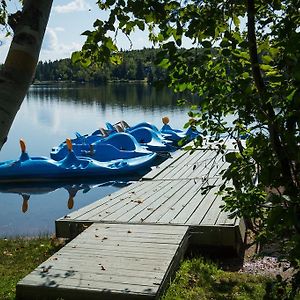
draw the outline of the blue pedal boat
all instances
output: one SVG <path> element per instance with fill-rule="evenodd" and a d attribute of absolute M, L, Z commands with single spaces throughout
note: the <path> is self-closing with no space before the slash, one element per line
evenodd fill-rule
<path fill-rule="evenodd" d="M 149 150 L 155 152 L 172 152 L 177 149 L 173 146 L 173 142 L 165 138 L 154 125 L 146 122 L 140 123 L 135 126 L 129 128 L 123 125 L 123 127 L 117 123 L 117 124 L 113 125 L 107 122 L 106 125 L 108 131 L 112 134 L 119 132 L 125 132 L 129 134 L 135 138 L 139 144 L 145 147 Z M 125 121 L 121 121 L 120 123 Z"/>
<path fill-rule="evenodd" d="M 190 127 L 185 131 L 177 129 L 172 128 L 168 123 L 169 123 L 169 118 L 167 117 L 163 117 L 162 119 L 163 125 L 160 131 L 163 134 L 169 135 L 169 139 L 175 142 L 183 141 L 183 144 L 188 142 L 194 139 L 201 134 L 200 133 L 200 132 Z"/>
<path fill-rule="evenodd" d="M 22 152 L 20 158 L 17 160 L 11 160 L 0 163 L 0 183 L 7 182 L 11 183 L 16 182 L 42 182 L 54 180 L 69 180 L 73 178 L 112 178 L 120 176 L 124 176 L 141 172 L 148 168 L 153 164 L 156 157 L 155 153 L 137 157 L 125 159 L 117 159 L 106 162 L 101 162 L 88 157 L 77 156 L 72 149 L 72 145 L 71 140 L 67 139 L 66 143 L 68 146 L 68 153 L 65 158 L 59 161 L 44 157 L 30 157 L 26 151 L 25 143 L 21 140 L 20 143 Z"/>
<path fill-rule="evenodd" d="M 92 139 L 87 138 L 87 140 L 91 140 L 94 142 L 90 144 L 79 138 L 80 139 L 71 140 L 73 147 L 73 152 L 78 156 L 90 157 L 98 161 L 105 162 L 118 159 L 127 159 L 142 156 L 148 155 L 152 153 L 145 148 L 140 145 L 130 134 L 124 133 L 117 133 L 106 137 L 102 135 L 94 135 Z M 57 147 L 53 147 L 50 153 L 51 158 L 57 161 L 63 159 L 68 153 L 68 145 L 64 142 Z M 80 141 L 84 141 L 81 144 Z"/>
<path fill-rule="evenodd" d="M 164 124 L 160 130 L 154 125 L 146 122 L 142 122 L 137 124 L 133 126 L 129 126 L 126 121 L 121 121 L 113 125 L 106 123 L 107 126 L 110 132 L 116 129 L 114 128 L 121 128 L 125 131 L 130 133 L 140 128 L 146 127 L 155 132 L 160 139 L 168 142 L 172 141 L 173 145 L 178 145 L 179 140 L 182 140 L 184 144 L 194 139 L 201 134 L 195 129 L 191 127 L 184 131 L 179 129 L 175 129 L 171 127 L 168 123 L 169 123 L 169 117 L 163 117 L 162 120 L 163 124 Z"/>

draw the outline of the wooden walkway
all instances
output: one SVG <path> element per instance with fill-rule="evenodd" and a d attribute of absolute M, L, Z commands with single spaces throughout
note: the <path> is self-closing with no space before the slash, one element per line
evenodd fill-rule
<path fill-rule="evenodd" d="M 178 151 L 169 159 L 149 173 L 140 181 L 132 184 L 121 190 L 61 218 L 56 221 L 56 233 L 58 237 L 77 238 L 17 284 L 17 299 L 32 299 L 37 292 L 40 297 L 35 299 L 55 299 L 59 296 L 65 299 L 92 299 L 101 295 L 101 299 L 158 299 L 175 269 L 187 246 L 191 244 L 232 248 L 238 251 L 245 237 L 245 226 L 243 220 L 237 218 L 231 219 L 226 212 L 221 211 L 222 199 L 216 193 L 222 181 L 219 173 L 227 167 L 223 154 L 219 154 L 214 149 L 203 149 L 195 151 L 192 155 L 182 150 Z"/>
<path fill-rule="evenodd" d="M 171 227 L 151 225 L 145 226 L 141 225 L 99 224 L 94 224 L 76 238 L 18 283 L 17 288 L 17 299 L 62 299 L 66 300 L 81 299 L 155 299 L 164 289 L 183 255 L 187 245 L 187 226 L 175 226 Z"/>

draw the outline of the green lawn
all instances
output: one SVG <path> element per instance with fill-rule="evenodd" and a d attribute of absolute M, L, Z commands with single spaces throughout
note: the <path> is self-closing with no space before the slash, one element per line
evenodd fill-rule
<path fill-rule="evenodd" d="M 201 258 L 195 258 L 193 259 L 184 261 L 178 271 L 174 280 L 164 296 L 163 300 L 195 299 L 204 300 L 212 299 L 217 300 L 225 299 L 236 300 L 244 300 L 248 299 L 255 300 L 263 299 L 265 292 L 265 286 L 268 278 L 235 272 L 226 272 L 219 269 L 212 263 L 206 262 Z"/>
<path fill-rule="evenodd" d="M 15 289 L 16 283 L 41 263 L 58 250 L 60 246 L 58 241 L 51 239 L 48 237 L 41 237 L 43 238 L 27 239 L 0 239 L 0 300 L 6 300 L 15 299 Z"/>
<path fill-rule="evenodd" d="M 230 300 L 244 300 L 248 299 L 255 300 L 264 299 L 266 283 L 271 280 L 265 277 L 243 274 L 236 272 L 227 272 L 220 269 L 214 264 L 206 261 L 202 258 L 195 258 L 185 260 L 178 271 L 175 278 L 161 300 L 193 299 L 206 300 Z M 44 238 L 26 239 L 0 239 L 0 300 L 7 300 L 15 299 L 15 287 L 17 282 L 50 256 L 61 247 L 61 244 L 56 240 L 45 237 Z"/>

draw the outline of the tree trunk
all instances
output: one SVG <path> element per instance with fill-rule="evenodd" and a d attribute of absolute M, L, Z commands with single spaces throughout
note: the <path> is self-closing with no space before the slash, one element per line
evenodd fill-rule
<path fill-rule="evenodd" d="M 5 62 L 0 72 L 0 151 L 7 138 L 7 136 L 16 115 L 33 79 L 45 31 L 47 25 L 52 4 L 52 0 L 24 0 L 22 12 L 18 12 L 10 16 L 8 22 L 14 32 L 14 36 Z"/>

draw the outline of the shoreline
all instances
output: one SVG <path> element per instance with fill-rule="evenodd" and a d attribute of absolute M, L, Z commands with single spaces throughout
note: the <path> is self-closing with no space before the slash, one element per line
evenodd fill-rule
<path fill-rule="evenodd" d="M 81 85 L 88 84 L 98 85 L 113 84 L 124 84 L 122 83 L 131 84 L 135 84 L 152 85 L 146 80 L 109 80 L 104 82 L 98 83 L 91 81 L 83 81 L 83 82 L 68 80 L 62 80 L 60 81 L 35 81 L 30 85 L 42 85 L 61 84 L 83 84 Z"/>

